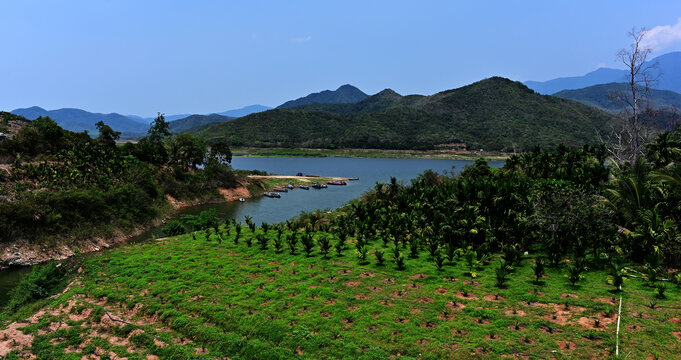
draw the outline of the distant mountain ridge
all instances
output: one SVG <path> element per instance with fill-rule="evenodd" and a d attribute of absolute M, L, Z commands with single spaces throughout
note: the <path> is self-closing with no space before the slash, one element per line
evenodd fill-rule
<path fill-rule="evenodd" d="M 551 96 L 539 95 L 522 84 L 501 77 L 493 77 L 456 89 L 444 91 L 430 96 L 416 95 L 402 96 L 391 90 L 387 89 L 360 102 L 348 104 L 308 104 L 289 109 L 276 109 L 209 126 L 194 132 L 210 142 L 226 139 L 233 146 L 333 148 L 431 149 L 443 146 L 476 149 L 511 151 L 530 150 L 535 144 L 551 148 L 560 143 L 575 146 L 598 142 L 596 132 L 605 130 L 614 116 L 601 110 L 573 101 Z"/>
<path fill-rule="evenodd" d="M 182 119 L 176 120 L 169 122 L 169 130 L 173 133 L 179 133 L 184 132 L 190 129 L 200 127 L 205 127 L 205 125 L 228 121 L 235 119 L 235 117 L 230 117 L 222 115 L 216 114 L 211 114 L 209 115 L 192 115 Z"/>
<path fill-rule="evenodd" d="M 618 92 L 624 92 L 625 94 L 630 91 L 628 83 L 608 83 L 606 84 L 600 84 L 573 90 L 565 90 L 555 93 L 554 96 L 577 101 L 612 112 L 617 112 L 623 109 L 623 104 L 612 98 L 611 94 Z M 681 94 L 668 90 L 664 90 L 650 89 L 647 97 L 649 106 L 654 109 L 659 109 L 671 107 L 675 107 L 681 110 Z"/>
<path fill-rule="evenodd" d="M 582 76 L 566 77 L 553 79 L 546 81 L 527 81 L 523 83 L 530 88 L 542 94 L 554 94 L 563 90 L 579 89 L 595 85 L 602 84 L 620 82 L 626 82 L 627 71 L 625 70 L 606 68 L 600 68 Z M 659 80 L 652 87 L 661 90 L 670 90 L 681 94 L 681 52 L 671 52 L 657 57 L 649 61 L 648 64 L 657 64 L 657 68 L 652 71 L 654 77 L 659 77 Z"/>
<path fill-rule="evenodd" d="M 97 131 L 95 124 L 101 120 L 115 130 L 127 135 L 146 133 L 149 124 L 144 124 L 117 113 L 104 114 L 98 113 L 92 113 L 84 110 L 73 108 L 65 108 L 53 110 L 46 110 L 37 106 L 32 107 L 12 110 L 11 113 L 22 116 L 30 120 L 34 120 L 41 116 L 48 116 L 54 120 L 62 127 L 68 130 L 79 132 L 86 130 L 91 134 L 96 135 Z"/>
<path fill-rule="evenodd" d="M 293 108 L 299 106 L 317 103 L 355 103 L 363 100 L 369 97 L 368 95 L 352 85 L 347 84 L 341 86 L 333 91 L 329 90 L 325 90 L 317 93 L 313 93 L 295 100 L 288 101 L 276 108 L 281 109 Z"/>

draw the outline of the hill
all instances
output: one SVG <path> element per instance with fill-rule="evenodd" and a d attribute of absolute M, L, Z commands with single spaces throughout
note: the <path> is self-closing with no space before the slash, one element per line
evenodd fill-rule
<path fill-rule="evenodd" d="M 623 107 L 621 103 L 611 97 L 610 95 L 619 91 L 627 93 L 629 84 L 624 83 L 610 83 L 606 84 L 601 84 L 574 90 L 564 90 L 554 94 L 554 96 L 573 100 L 609 111 L 614 112 L 620 111 Z M 650 89 L 648 97 L 650 108 L 657 109 L 675 107 L 681 109 L 681 94 L 668 90 L 664 90 Z"/>
<path fill-rule="evenodd" d="M 210 142 L 226 138 L 232 146 L 334 148 L 419 149 L 432 149 L 442 145 L 464 143 L 468 149 L 519 151 L 541 145 L 551 148 L 560 143 L 575 145 L 597 142 L 596 131 L 604 129 L 613 116 L 600 110 L 572 101 L 550 96 L 539 95 L 522 84 L 504 78 L 492 77 L 461 88 L 442 92 L 429 96 L 414 95 L 402 96 L 388 89 L 355 104 L 316 104 L 293 109 L 278 109 L 250 115 L 240 119 L 198 130 L 197 134 Z"/>
<path fill-rule="evenodd" d="M 530 88 L 542 94 L 554 94 L 562 90 L 575 89 L 580 89 L 594 85 L 625 81 L 627 74 L 626 70 L 606 68 L 601 68 L 581 76 L 559 78 L 546 81 L 526 81 L 524 84 Z M 653 87 L 661 90 L 669 90 L 681 93 L 681 52 L 672 52 L 657 57 L 648 62 L 651 64 L 657 64 L 653 72 L 654 77 L 659 76 L 659 81 L 656 82 Z"/>
<path fill-rule="evenodd" d="M 321 92 L 310 94 L 304 97 L 289 101 L 277 107 L 277 109 L 284 109 L 316 103 L 355 103 L 365 99 L 369 96 L 352 85 L 347 84 L 341 86 L 337 89 L 335 91 L 325 90 Z"/>
<path fill-rule="evenodd" d="M 169 122 L 169 130 L 173 133 L 178 133 L 183 132 L 192 128 L 204 126 L 204 125 L 222 122 L 229 121 L 234 119 L 234 117 L 230 117 L 217 114 L 212 114 L 210 115 L 191 115 L 185 118 Z"/>
<path fill-rule="evenodd" d="M 144 134 L 148 128 L 148 124 L 133 120 L 123 115 L 116 113 L 105 114 L 89 112 L 81 109 L 71 108 L 65 108 L 54 110 L 46 110 L 38 106 L 34 106 L 29 108 L 22 108 L 11 111 L 11 113 L 22 116 L 30 120 L 34 120 L 41 116 L 48 116 L 57 122 L 64 129 L 76 132 L 80 132 L 86 130 L 92 134 L 96 134 L 97 130 L 95 126 L 97 122 L 102 121 L 117 131 L 121 132 L 125 135 L 135 135 Z"/>

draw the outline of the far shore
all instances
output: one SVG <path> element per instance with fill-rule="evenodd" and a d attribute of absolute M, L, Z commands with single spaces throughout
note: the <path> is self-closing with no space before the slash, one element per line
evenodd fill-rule
<path fill-rule="evenodd" d="M 484 158 L 490 160 L 505 160 L 513 154 L 497 152 L 460 151 L 434 150 L 397 150 L 375 149 L 325 149 L 303 148 L 233 148 L 232 152 L 234 156 L 245 157 L 339 157 L 362 158 L 412 158 L 435 159 L 464 160 L 473 160 L 479 158 Z"/>

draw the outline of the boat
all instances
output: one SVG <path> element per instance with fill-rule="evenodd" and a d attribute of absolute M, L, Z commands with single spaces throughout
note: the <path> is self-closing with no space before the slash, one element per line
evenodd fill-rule
<path fill-rule="evenodd" d="M 292 190 L 293 188 L 294 190 L 294 186 L 292 184 L 288 184 L 287 187 L 287 188 Z"/>
<path fill-rule="evenodd" d="M 326 185 L 322 184 L 315 183 L 311 185 L 312 188 L 317 189 L 321 189 Z"/>
<path fill-rule="evenodd" d="M 288 192 L 288 189 L 279 187 L 275 188 L 274 187 L 273 191 L 278 192 Z"/>
<path fill-rule="evenodd" d="M 300 190 L 301 189 L 308 190 L 311 188 L 309 186 L 303 185 L 299 185 Z"/>
<path fill-rule="evenodd" d="M 280 198 L 281 196 L 280 194 L 273 192 L 267 192 L 263 194 L 264 196 L 272 198 Z"/>
<path fill-rule="evenodd" d="M 327 184 L 332 185 L 346 185 L 348 184 L 344 181 L 340 180 L 335 180 L 337 181 L 331 181 L 327 182 Z"/>
<path fill-rule="evenodd" d="M 318 175 L 306 174 L 305 177 L 321 177 Z"/>
<path fill-rule="evenodd" d="M 359 179 L 359 177 L 352 177 L 347 179 L 349 180 L 347 181 L 358 181 Z"/>
<path fill-rule="evenodd" d="M 243 198 L 239 198 L 239 202 L 245 202 L 245 199 Z"/>

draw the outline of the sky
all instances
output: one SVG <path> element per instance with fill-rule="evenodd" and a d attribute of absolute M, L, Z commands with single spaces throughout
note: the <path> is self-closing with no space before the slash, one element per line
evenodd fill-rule
<path fill-rule="evenodd" d="M 459 87 L 495 75 L 522 81 L 581 75 L 600 67 L 620 67 L 614 55 L 629 44 L 628 32 L 634 27 L 650 28 L 653 56 L 681 50 L 681 1 L 538 1 L 258 1 L 124 1 L 57 1 L 1 0 L 0 5 L 0 111 L 37 105 L 49 110 L 71 106 L 94 112 L 142 115 L 219 112 L 253 104 L 275 106 L 294 98 L 349 83 L 372 95 L 388 87 L 402 94 L 428 94 Z"/>

